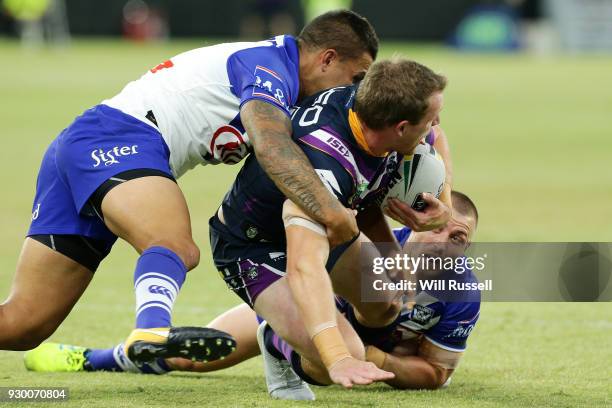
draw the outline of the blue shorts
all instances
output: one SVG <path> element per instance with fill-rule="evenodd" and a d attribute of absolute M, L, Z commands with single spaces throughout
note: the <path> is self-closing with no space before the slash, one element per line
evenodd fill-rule
<path fill-rule="evenodd" d="M 129 170 L 148 169 L 160 171 L 172 177 L 169 161 L 169 150 L 157 129 L 133 117 L 105 105 L 98 105 L 86 111 L 80 116 L 53 141 L 45 153 L 38 176 L 36 191 L 32 212 L 32 221 L 27 235 L 67 234 L 83 236 L 107 241 L 112 245 L 117 238 L 97 215 L 86 214 L 83 210 L 91 196 L 105 181 L 118 174 Z"/>

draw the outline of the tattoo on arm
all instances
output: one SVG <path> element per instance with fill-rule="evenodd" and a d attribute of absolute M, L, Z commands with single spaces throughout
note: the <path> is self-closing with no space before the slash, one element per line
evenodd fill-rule
<path fill-rule="evenodd" d="M 277 108 L 270 104 L 262 101 L 253 100 L 246 103 L 241 110 L 241 118 L 255 151 L 258 161 L 264 170 L 286 197 L 294 202 L 315 220 L 326 225 L 330 219 L 328 211 L 337 211 L 343 208 L 341 204 L 323 185 L 304 153 L 291 139 L 291 122 L 288 117 Z"/>

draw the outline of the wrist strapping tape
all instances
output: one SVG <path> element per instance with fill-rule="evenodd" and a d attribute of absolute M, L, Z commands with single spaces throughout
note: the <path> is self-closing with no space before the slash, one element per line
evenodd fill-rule
<path fill-rule="evenodd" d="M 340 332 L 337 326 L 335 325 L 323 329 L 312 336 L 312 340 L 320 356 L 323 363 L 328 370 L 336 363 L 347 358 L 351 358 L 351 355 L 348 350 Z"/>
<path fill-rule="evenodd" d="M 377 368 L 383 369 L 387 356 L 388 354 L 374 346 L 370 345 L 366 347 L 366 361 L 372 362 Z"/>

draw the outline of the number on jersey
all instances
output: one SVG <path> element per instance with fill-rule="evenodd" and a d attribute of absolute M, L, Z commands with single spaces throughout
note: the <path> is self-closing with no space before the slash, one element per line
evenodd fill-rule
<path fill-rule="evenodd" d="M 301 117 L 299 121 L 300 126 L 304 127 L 316 124 L 318 122 L 320 114 L 323 109 L 323 106 L 327 104 L 330 96 L 336 91 L 343 88 L 341 87 L 336 87 L 328 90 L 320 94 L 314 102 L 312 106 L 304 110 Z M 297 114 L 297 109 L 293 114 Z"/>
<path fill-rule="evenodd" d="M 171 60 L 167 60 L 159 64 L 150 70 L 152 72 L 150 73 L 155 73 L 161 70 L 166 68 L 170 68 L 174 66 L 173 62 Z"/>

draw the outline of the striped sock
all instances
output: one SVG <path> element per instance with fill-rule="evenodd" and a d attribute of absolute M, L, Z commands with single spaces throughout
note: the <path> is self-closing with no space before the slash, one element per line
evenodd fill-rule
<path fill-rule="evenodd" d="M 264 344 L 268 352 L 278 359 L 286 359 L 291 365 L 294 371 L 301 379 L 310 384 L 315 385 L 322 386 L 324 385 L 311 378 L 304 370 L 302 366 L 301 356 L 284 340 L 274 332 L 268 324 L 264 333 Z"/>
<path fill-rule="evenodd" d="M 269 325 L 266 325 L 264 336 L 264 344 L 268 352 L 278 359 L 284 359 L 290 362 L 293 349 L 290 345 L 277 335 Z"/>
<path fill-rule="evenodd" d="M 151 247 L 142 253 L 137 263 L 134 279 L 134 286 L 136 294 L 136 329 L 171 327 L 171 314 L 175 299 L 185 279 L 187 271 L 181 259 L 172 251 L 163 247 Z"/>
<path fill-rule="evenodd" d="M 152 362 L 144 363 L 138 366 L 128 359 L 124 351 L 124 344 L 122 343 L 112 348 L 106 349 L 90 349 L 85 354 L 86 359 L 85 368 L 88 371 L 104 371 L 127 372 L 147 374 L 165 374 L 171 371 L 164 359 L 159 358 Z"/>

